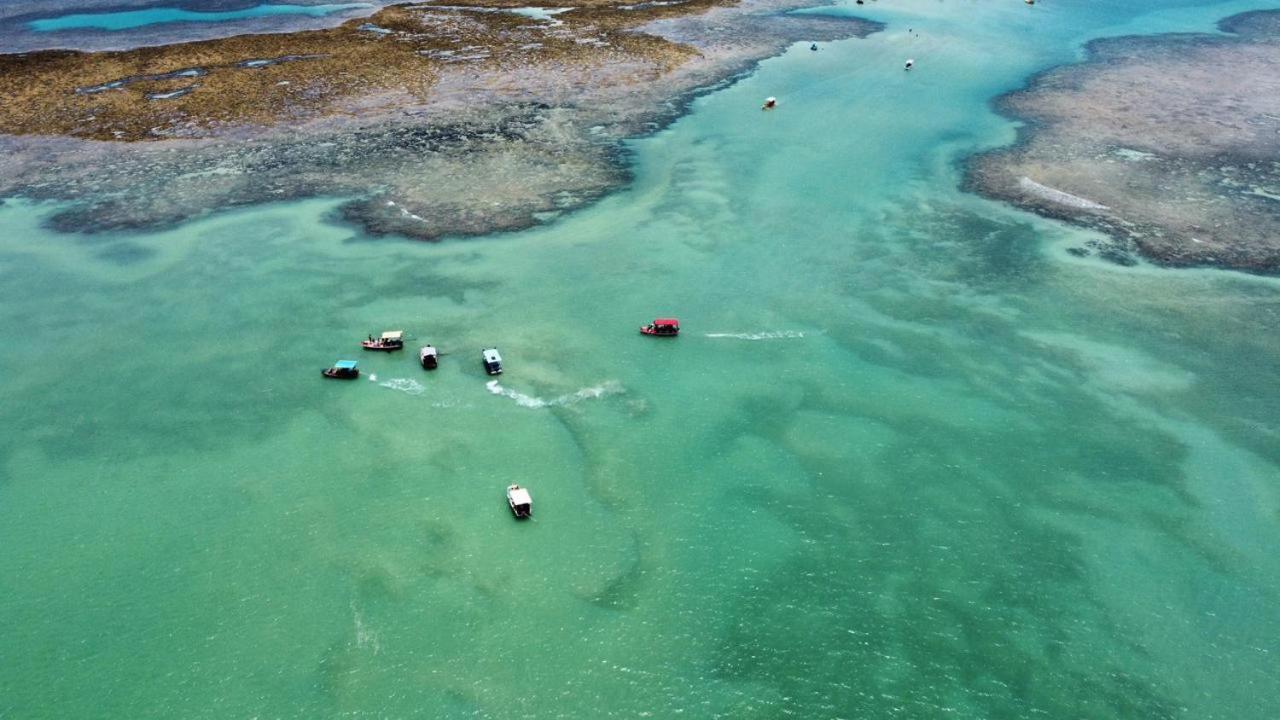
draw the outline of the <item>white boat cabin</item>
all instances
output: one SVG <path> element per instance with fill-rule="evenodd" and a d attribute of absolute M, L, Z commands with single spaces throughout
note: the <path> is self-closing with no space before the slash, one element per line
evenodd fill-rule
<path fill-rule="evenodd" d="M 531 517 L 532 511 L 532 501 L 531 496 L 527 488 L 523 488 L 517 484 L 512 484 L 507 489 L 507 497 L 509 505 L 515 517 L 521 519 Z"/>

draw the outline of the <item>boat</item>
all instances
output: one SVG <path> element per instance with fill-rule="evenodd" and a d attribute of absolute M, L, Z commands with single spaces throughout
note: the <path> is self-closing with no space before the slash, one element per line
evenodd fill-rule
<path fill-rule="evenodd" d="M 913 67 L 915 62 L 914 59 L 908 59 L 905 63 L 904 69 L 910 71 Z"/>
<path fill-rule="evenodd" d="M 678 319 L 672 318 L 657 318 L 653 322 L 646 326 L 640 327 L 640 333 L 655 336 L 669 336 L 673 337 L 678 335 L 680 329 L 680 325 Z"/>
<path fill-rule="evenodd" d="M 777 105 L 777 99 L 774 97 L 767 97 L 761 109 L 768 110 L 774 109 Z"/>
<path fill-rule="evenodd" d="M 482 360 L 485 371 L 489 375 L 497 375 L 502 373 L 502 362 L 501 357 L 496 348 L 488 348 L 482 350 Z"/>
<path fill-rule="evenodd" d="M 375 339 L 371 336 L 365 341 L 361 342 L 362 347 L 366 350 L 381 351 L 393 351 L 403 349 L 403 331 L 398 330 L 383 332 L 380 337 Z"/>
<path fill-rule="evenodd" d="M 532 501 L 531 496 L 527 488 L 524 488 L 517 484 L 513 484 L 507 487 L 506 493 L 507 499 L 513 515 L 518 519 L 527 519 L 531 517 L 532 511 Z"/>
<path fill-rule="evenodd" d="M 427 345 L 420 348 L 419 355 L 420 362 L 423 368 L 427 370 L 436 369 L 438 364 L 438 352 L 436 348 L 430 345 Z"/>
<path fill-rule="evenodd" d="M 357 361 L 351 360 L 341 360 L 336 362 L 332 367 L 321 370 L 324 377 L 336 379 L 355 379 L 359 377 L 359 371 L 357 367 Z"/>

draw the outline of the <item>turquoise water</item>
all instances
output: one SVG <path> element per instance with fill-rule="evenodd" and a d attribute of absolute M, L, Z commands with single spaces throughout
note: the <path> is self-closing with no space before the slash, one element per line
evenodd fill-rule
<path fill-rule="evenodd" d="M 311 17 L 321 17 L 347 10 L 373 8 L 369 3 L 347 3 L 314 5 L 262 4 L 238 10 L 220 11 L 196 11 L 175 7 L 162 7 L 101 13 L 77 13 L 29 21 L 28 26 L 33 30 L 43 32 L 76 29 L 94 29 L 108 31 L 116 31 L 167 23 L 197 22 L 202 23 L 252 19 L 285 15 L 301 15 Z"/>
<path fill-rule="evenodd" d="M 161 233 L 75 237 L 40 228 L 52 207 L 11 200 L 0 208 L 1 420 L 0 483 L 0 718 L 186 717 L 1273 718 L 1280 703 L 1280 590 L 1279 299 L 1277 281 L 1216 272 L 1118 268 L 1066 255 L 1083 233 L 957 192 L 959 159 L 1013 138 L 1013 126 L 988 111 L 988 100 L 1046 66 L 1076 58 L 1083 40 L 1116 32 L 1200 30 L 1253 3 L 973 3 L 902 0 L 859 10 L 889 26 L 869 39 L 794 49 L 733 86 L 703 98 L 672 128 L 632 144 L 636 179 L 628 190 L 533 232 L 433 245 L 364 237 L 331 221 L 337 199 L 278 204 L 217 214 Z M 430 375 L 404 355 L 356 354 L 359 338 L 398 327 L 446 353 Z M 533 488 L 535 520 L 512 522 L 501 492 L 513 480 Z M 682 318 L 685 333 L 675 341 L 641 338 L 635 327 L 668 312 Z M 321 381 L 319 368 L 354 355 L 366 374 L 359 382 Z M 502 349 L 507 373 L 490 386 L 477 356 L 490 343 Z M 767 95 L 780 98 L 777 112 L 757 110 Z"/>

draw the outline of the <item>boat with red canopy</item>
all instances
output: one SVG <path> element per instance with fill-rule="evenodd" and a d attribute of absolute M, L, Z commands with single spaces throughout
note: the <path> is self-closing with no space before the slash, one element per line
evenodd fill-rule
<path fill-rule="evenodd" d="M 647 335 L 662 336 L 675 336 L 679 334 L 680 326 L 678 319 L 672 318 L 657 318 L 653 322 L 646 326 L 641 327 L 640 332 Z"/>

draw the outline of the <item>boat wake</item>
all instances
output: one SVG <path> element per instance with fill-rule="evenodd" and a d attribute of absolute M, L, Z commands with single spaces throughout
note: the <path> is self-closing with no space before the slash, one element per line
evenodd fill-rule
<path fill-rule="evenodd" d="M 370 647 L 375 655 L 381 651 L 381 647 L 377 635 L 365 624 L 363 614 L 356 604 L 354 600 L 349 604 L 353 614 L 354 633 L 356 641 L 357 647 L 363 648 Z"/>
<path fill-rule="evenodd" d="M 425 386 L 415 380 L 406 378 L 394 378 L 378 384 L 382 387 L 403 392 L 412 395 L 422 395 L 425 391 Z"/>
<path fill-rule="evenodd" d="M 766 331 L 757 333 L 706 333 L 704 336 L 708 338 L 727 339 L 733 339 L 751 341 L 773 340 L 784 339 L 795 339 L 807 337 L 809 334 L 801 331 Z"/>
<path fill-rule="evenodd" d="M 600 398 L 623 393 L 625 389 L 616 381 L 607 381 L 601 384 L 581 389 L 575 392 L 548 399 L 528 395 L 500 385 L 499 381 L 493 380 L 486 383 L 486 388 L 493 394 L 512 399 L 520 406 L 530 408 L 541 408 L 572 405 L 585 400 Z"/>

